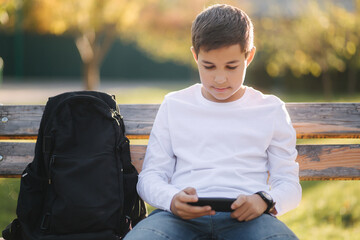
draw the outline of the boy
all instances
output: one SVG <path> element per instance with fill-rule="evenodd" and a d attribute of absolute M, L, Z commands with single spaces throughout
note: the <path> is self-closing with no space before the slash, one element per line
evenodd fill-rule
<path fill-rule="evenodd" d="M 274 216 L 282 214 L 296 207 L 301 200 L 301 188 L 299 184 L 298 167 L 296 162 L 297 152 L 295 148 L 296 136 L 283 102 L 274 96 L 264 95 L 250 87 L 243 85 L 246 69 L 254 57 L 255 51 L 253 44 L 253 27 L 250 19 L 243 11 L 228 5 L 215 5 L 208 8 L 198 15 L 192 25 L 192 53 L 198 66 L 201 83 L 167 95 L 158 112 L 149 141 L 142 172 L 140 174 L 137 188 L 141 197 L 151 205 L 158 208 L 146 219 L 141 222 L 127 235 L 126 239 L 289 239 L 297 239 L 295 235 L 281 222 Z M 199 201 L 198 197 L 236 198 L 231 205 L 232 212 L 216 212 L 209 206 L 193 206 L 188 203 Z"/>

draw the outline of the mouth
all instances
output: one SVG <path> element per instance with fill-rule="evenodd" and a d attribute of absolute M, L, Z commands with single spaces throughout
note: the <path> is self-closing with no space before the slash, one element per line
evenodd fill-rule
<path fill-rule="evenodd" d="M 221 93 L 226 91 L 231 87 L 213 87 L 213 89 L 217 92 Z"/>

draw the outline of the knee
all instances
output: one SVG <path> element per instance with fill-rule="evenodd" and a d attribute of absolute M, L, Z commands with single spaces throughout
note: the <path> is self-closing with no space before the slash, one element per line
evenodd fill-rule
<path fill-rule="evenodd" d="M 257 225 L 262 227 L 258 229 L 257 234 L 261 234 L 261 237 L 257 239 L 270 240 L 287 240 L 298 239 L 294 233 L 282 222 L 276 218 L 266 214 L 264 214 L 261 219 L 261 223 Z"/>
<path fill-rule="evenodd" d="M 168 239 L 175 239 L 171 237 L 171 222 L 173 222 L 166 218 L 168 217 L 166 212 L 159 211 L 159 212 L 153 215 L 151 215 L 147 218 L 141 221 L 126 235 L 124 239 L 127 240 L 132 239 L 130 240 L 135 240 L 140 239 L 138 240 L 149 239 L 159 240 Z"/>

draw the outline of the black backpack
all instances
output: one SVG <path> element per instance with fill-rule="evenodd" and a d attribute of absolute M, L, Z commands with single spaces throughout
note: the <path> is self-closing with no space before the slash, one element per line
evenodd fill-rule
<path fill-rule="evenodd" d="M 113 240 L 120 239 L 138 222 L 145 217 L 146 213 L 145 205 L 136 192 L 136 186 L 138 174 L 130 159 L 129 141 L 125 135 L 124 123 L 115 100 L 112 96 L 101 92 L 85 91 L 64 93 L 48 99 L 40 125 L 38 137 L 36 144 L 34 160 L 28 165 L 22 174 L 16 214 L 18 218 L 3 231 L 3 237 L 7 240 L 17 239 L 28 240 Z"/>

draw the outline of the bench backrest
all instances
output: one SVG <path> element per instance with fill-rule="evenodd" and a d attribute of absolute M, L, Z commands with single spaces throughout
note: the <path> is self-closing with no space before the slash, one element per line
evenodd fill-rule
<path fill-rule="evenodd" d="M 18 177 L 27 164 L 32 161 L 35 144 L 41 117 L 44 109 L 44 105 L 2 105 L 0 109 L 0 177 Z M 288 103 L 286 106 L 296 130 L 298 139 L 331 138 L 360 138 L 360 103 Z M 300 176 L 301 180 L 360 179 L 360 144 L 297 144 L 299 154 L 297 160 L 300 166 Z M 121 113 L 124 118 L 127 134 L 130 139 L 148 139 L 159 105 L 155 104 L 135 104 L 133 105 L 119 105 Z M 131 152 L 133 164 L 140 172 L 146 149 L 146 145 L 131 145 Z"/>

